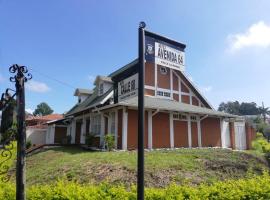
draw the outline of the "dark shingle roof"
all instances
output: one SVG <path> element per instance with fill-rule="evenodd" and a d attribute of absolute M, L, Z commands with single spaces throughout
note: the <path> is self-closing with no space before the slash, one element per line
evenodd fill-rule
<path fill-rule="evenodd" d="M 79 104 L 77 104 L 66 113 L 65 116 L 73 115 L 74 114 L 83 111 L 87 109 L 101 104 L 104 99 L 113 91 L 113 87 L 112 86 L 107 92 L 100 96 L 98 96 L 98 93 L 96 89 L 93 94 L 86 99 L 86 100 Z"/>

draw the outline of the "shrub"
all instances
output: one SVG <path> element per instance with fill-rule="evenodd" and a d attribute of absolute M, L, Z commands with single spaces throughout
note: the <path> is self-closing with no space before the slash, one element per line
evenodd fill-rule
<path fill-rule="evenodd" d="M 145 188 L 145 200 L 182 200 L 186 199 L 199 200 L 235 200 L 233 199 L 242 200 L 270 199 L 270 177 L 266 172 L 261 176 L 256 176 L 249 179 L 232 180 L 221 182 L 217 182 L 212 185 L 203 184 L 197 187 L 187 186 L 178 186 L 173 184 L 165 188 Z M 44 199 L 49 200 L 63 200 L 61 199 L 70 200 L 101 200 L 105 199 L 114 200 L 136 200 L 136 191 L 135 186 L 128 190 L 122 186 L 115 186 L 107 184 L 93 185 L 85 185 L 70 181 L 71 182 L 61 180 L 51 185 L 37 185 L 27 188 L 27 200 L 34 200 Z M 0 182 L 0 199 L 11 200 L 15 199 L 15 184 L 9 183 L 4 183 Z"/>
<path fill-rule="evenodd" d="M 26 149 L 27 149 L 31 148 L 32 144 L 31 140 L 27 140 L 26 143 Z"/>
<path fill-rule="evenodd" d="M 115 142 L 114 135 L 112 134 L 108 134 L 104 136 L 105 144 L 109 152 L 110 151 L 115 147 Z"/>
<path fill-rule="evenodd" d="M 252 143 L 252 147 L 253 149 L 262 153 L 270 153 L 270 144 L 264 137 L 262 133 L 258 133 L 256 134 L 256 138 Z"/>

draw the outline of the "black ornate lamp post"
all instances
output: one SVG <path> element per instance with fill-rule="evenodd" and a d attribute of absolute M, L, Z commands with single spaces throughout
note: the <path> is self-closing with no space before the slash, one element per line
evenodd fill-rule
<path fill-rule="evenodd" d="M 25 176 L 25 170 L 26 140 L 25 117 L 25 92 L 24 83 L 31 79 L 32 75 L 28 72 L 27 67 L 15 64 L 10 67 L 9 71 L 15 75 L 10 77 L 10 81 L 15 83 L 16 90 L 14 95 L 9 98 L 14 98 L 16 95 L 17 109 L 17 132 L 16 136 L 17 142 L 17 152 L 16 175 L 16 200 L 25 200 L 25 185 L 26 181 Z M 2 156 L 7 158 L 5 161 L 11 158 L 11 151 L 5 147 L 2 152 Z M 8 101 L 1 101 L 0 108 L 4 108 L 8 103 Z M 9 95 L 8 91 L 1 97 Z M 8 144 L 11 140 L 11 138 L 8 138 Z M 7 169 L 3 171 L 9 171 Z M 0 167 L 1 165 L 3 163 L 0 163 Z"/>

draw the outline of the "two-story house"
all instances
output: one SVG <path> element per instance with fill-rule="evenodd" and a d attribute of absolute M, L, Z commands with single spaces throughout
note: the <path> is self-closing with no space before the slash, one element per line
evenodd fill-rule
<path fill-rule="evenodd" d="M 184 71 L 169 67 L 161 62 L 153 62 L 146 59 L 145 70 L 145 148 L 151 149 L 160 148 L 203 147 L 217 147 L 243 149 L 248 149 L 251 145 L 251 141 L 255 136 L 254 130 L 243 119 L 238 116 L 216 111 L 198 89 L 193 82 L 189 80 Z M 137 136 L 138 100 L 136 96 L 138 84 L 138 59 L 135 60 L 106 76 L 97 76 L 94 83 L 95 87 L 91 91 L 79 89 L 75 90 L 75 96 L 78 96 L 78 103 L 65 114 L 65 119 L 69 121 L 67 128 L 67 135 L 71 136 L 71 143 L 78 144 L 85 144 L 85 135 L 89 133 L 95 136 L 96 140 L 95 144 L 100 147 L 104 147 L 104 135 L 109 133 L 115 135 L 115 144 L 118 149 L 136 149 L 137 145 Z M 165 44 L 174 44 L 179 46 L 183 52 L 186 45 L 174 41 L 164 37 L 159 36 L 165 46 L 162 47 L 165 52 L 157 52 L 166 57 L 172 56 Z M 154 47 L 158 48 L 157 44 L 149 45 L 147 51 L 150 55 Z"/>

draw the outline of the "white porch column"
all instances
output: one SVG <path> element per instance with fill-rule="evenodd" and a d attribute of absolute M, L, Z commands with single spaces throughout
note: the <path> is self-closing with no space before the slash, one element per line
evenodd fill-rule
<path fill-rule="evenodd" d="M 100 146 L 104 148 L 105 146 L 104 139 L 105 125 L 105 118 L 103 113 L 101 113 L 101 121 L 100 136 Z"/>
<path fill-rule="evenodd" d="M 118 143 L 117 145 L 118 139 L 118 110 L 115 110 L 115 145 L 116 149 L 117 147 Z"/>
<path fill-rule="evenodd" d="M 108 115 L 108 133 L 105 133 L 108 134 L 109 132 L 109 134 L 113 133 L 111 131 L 112 120 L 111 111 Z"/>
<path fill-rule="evenodd" d="M 81 144 L 85 144 L 85 140 L 86 128 L 86 119 L 87 118 L 83 117 L 81 128 L 81 133 L 80 142 Z"/>
<path fill-rule="evenodd" d="M 220 118 L 220 126 L 221 134 L 220 132 L 221 136 L 221 147 L 224 148 L 225 148 L 226 144 L 225 146 L 225 132 L 223 126 L 223 120 L 224 119 Z"/>
<path fill-rule="evenodd" d="M 71 137 L 71 144 L 75 144 L 76 129 L 76 120 L 73 120 L 72 123 Z"/>
<path fill-rule="evenodd" d="M 128 118 L 128 114 L 125 107 L 124 107 L 123 111 L 123 115 L 122 119 L 123 117 L 122 128 L 122 133 L 123 131 L 122 136 L 122 148 L 123 150 L 127 150 L 127 134 Z"/>
<path fill-rule="evenodd" d="M 197 122 L 198 136 L 198 146 L 201 147 L 202 147 L 201 131 L 201 125 L 200 116 L 199 119 Z"/>
<path fill-rule="evenodd" d="M 191 119 L 190 115 L 186 116 L 188 117 L 188 142 L 190 149 L 192 146 L 192 136 L 191 133 L 192 135 L 191 130 Z"/>
<path fill-rule="evenodd" d="M 152 149 L 152 110 L 149 110 L 148 113 L 148 148 L 151 149 Z"/>
<path fill-rule="evenodd" d="M 173 114 L 171 111 L 169 116 L 170 120 L 170 147 L 173 148 L 174 148 L 174 127 L 173 118 Z"/>

